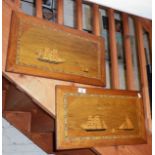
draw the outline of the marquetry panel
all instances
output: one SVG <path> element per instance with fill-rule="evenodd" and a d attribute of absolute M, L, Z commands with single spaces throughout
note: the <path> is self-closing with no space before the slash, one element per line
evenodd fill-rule
<path fill-rule="evenodd" d="M 57 149 L 64 149 L 79 148 L 100 146 L 107 145 L 133 144 L 143 143 L 146 142 L 146 139 L 144 123 L 144 117 L 142 97 L 140 92 L 132 91 L 110 90 L 106 90 L 94 88 L 82 88 L 66 86 L 57 86 L 56 93 L 57 93 L 56 98 L 56 112 L 57 120 L 56 118 L 57 130 Z"/>
<path fill-rule="evenodd" d="M 12 16 L 12 23 L 10 39 L 9 43 L 8 54 L 7 71 L 35 75 L 44 77 L 64 80 L 87 84 L 98 85 L 104 86 L 105 82 L 104 47 L 103 38 L 92 35 L 85 32 L 80 31 L 72 29 L 56 24 L 49 23 L 49 22 L 20 13 L 14 12 Z"/>

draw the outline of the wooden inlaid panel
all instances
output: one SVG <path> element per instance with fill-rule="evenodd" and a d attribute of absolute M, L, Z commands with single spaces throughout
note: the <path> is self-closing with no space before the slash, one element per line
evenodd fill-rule
<path fill-rule="evenodd" d="M 105 76 L 104 51 L 104 43 L 102 38 L 77 30 L 72 29 L 59 25 L 44 21 L 38 18 L 31 17 L 27 15 L 21 13 L 13 12 L 12 18 L 12 22 L 8 52 L 7 71 L 35 75 L 64 80 L 71 81 L 88 84 L 97 85 L 105 85 Z"/>
<path fill-rule="evenodd" d="M 144 124 L 144 117 L 142 97 L 140 92 L 134 91 L 108 90 L 101 89 L 95 88 L 82 88 L 66 86 L 57 86 L 56 93 L 56 107 L 57 140 L 57 149 L 80 148 L 89 147 L 93 147 L 97 145 L 109 145 L 130 144 L 134 144 L 147 142 L 146 141 L 145 129 Z"/>

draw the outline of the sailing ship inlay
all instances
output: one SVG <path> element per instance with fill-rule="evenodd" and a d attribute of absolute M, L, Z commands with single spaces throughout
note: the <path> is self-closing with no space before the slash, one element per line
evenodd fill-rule
<path fill-rule="evenodd" d="M 57 50 L 56 49 L 50 50 L 50 48 L 45 48 L 43 52 L 42 50 L 39 54 L 38 60 L 39 59 L 41 61 L 52 63 L 57 64 L 65 62 L 65 60 L 60 57 Z"/>
<path fill-rule="evenodd" d="M 81 125 L 81 128 L 89 132 L 89 131 L 93 132 L 91 131 L 104 131 L 108 129 L 108 128 L 105 122 L 101 120 L 100 116 L 96 115 L 96 116 L 89 115 L 91 116 L 88 116 L 88 119 L 86 123 Z"/>
<path fill-rule="evenodd" d="M 124 123 L 120 125 L 121 126 L 117 129 L 122 130 L 133 130 L 134 128 L 134 127 L 130 119 L 127 117 Z"/>

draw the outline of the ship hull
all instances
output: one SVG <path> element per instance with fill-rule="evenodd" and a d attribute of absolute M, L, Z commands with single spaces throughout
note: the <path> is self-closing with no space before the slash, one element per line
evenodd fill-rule
<path fill-rule="evenodd" d="M 105 131 L 107 129 L 84 129 L 88 132 L 96 132 L 101 131 Z"/>

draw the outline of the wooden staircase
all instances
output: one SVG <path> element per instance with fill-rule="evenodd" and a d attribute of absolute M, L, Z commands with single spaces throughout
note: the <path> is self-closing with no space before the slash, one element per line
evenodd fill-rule
<path fill-rule="evenodd" d="M 3 79 L 3 117 L 7 119 L 10 123 L 18 129 L 28 137 L 41 148 L 48 153 L 53 153 L 60 155 L 92 155 L 99 154 L 92 149 L 69 150 L 63 151 L 55 151 L 55 119 L 51 116 L 55 116 L 55 85 L 76 85 L 78 84 L 49 79 L 45 79 L 37 77 L 33 77 L 26 75 L 17 74 L 11 73 L 5 71 L 6 62 L 9 36 L 10 25 L 11 17 L 12 10 L 21 11 L 20 4 L 20 0 L 16 0 L 12 1 L 8 0 L 3 0 L 3 27 L 3 36 L 2 57 L 3 66 L 2 64 L 3 75 L 12 82 L 16 84 L 16 86 L 4 78 Z M 143 90 L 145 107 L 146 118 L 147 126 L 149 133 L 151 129 L 151 119 L 150 110 L 149 99 L 147 91 L 147 82 L 145 66 L 145 56 L 143 46 L 143 41 L 141 36 L 142 28 L 145 22 L 141 22 L 141 18 L 137 17 L 133 17 L 136 22 L 136 28 L 138 31 L 137 35 L 138 47 L 139 58 L 140 62 L 141 80 Z M 122 146 L 100 147 L 95 147 L 95 150 L 99 151 L 101 154 L 112 155 L 147 155 L 151 155 L 151 148 L 152 144 L 151 135 L 150 133 L 148 136 L 148 144 L 140 145 Z M 118 77 L 117 72 L 118 72 L 117 63 L 117 56 L 116 58 L 117 51 L 115 47 L 116 41 L 114 24 L 114 10 L 110 8 L 106 8 L 108 14 L 109 22 L 110 50 L 111 52 L 112 66 L 110 71 L 112 72 L 111 79 L 113 84 L 113 88 L 117 86 Z M 132 62 L 130 54 L 131 54 L 129 37 L 128 36 L 129 27 L 128 29 L 127 19 L 128 15 L 126 13 L 122 13 L 123 17 L 123 27 L 125 42 L 124 40 L 125 54 L 127 59 L 126 64 L 127 66 L 126 71 L 129 76 L 126 77 L 131 77 Z M 77 5 L 76 6 L 76 29 L 82 30 L 82 0 L 76 0 Z M 99 13 L 97 13 L 99 8 L 95 3 L 93 6 L 94 13 L 93 20 L 93 34 L 98 35 L 100 30 L 98 22 Z M 58 9 L 57 18 L 57 23 L 63 25 L 63 0 L 57 0 L 59 5 L 57 5 Z M 36 15 L 37 17 L 42 18 L 42 11 L 41 0 L 36 0 L 37 4 Z M 129 90 L 133 83 L 132 78 L 127 78 L 128 88 Z M 152 29 L 147 27 L 151 41 Z M 42 96 L 39 94 L 45 94 L 48 96 L 42 95 Z M 29 94 L 30 98 L 25 93 Z M 47 114 L 44 110 L 48 111 Z M 31 99 L 32 97 L 34 101 Z"/>
<path fill-rule="evenodd" d="M 8 121 L 15 127 L 28 137 L 37 145 L 46 152 L 49 153 L 54 153 L 54 152 L 59 155 L 94 155 L 98 153 L 94 151 L 96 150 L 86 149 L 71 150 L 63 151 L 56 151 L 55 148 L 55 119 L 46 112 L 40 107 L 28 96 L 23 92 L 21 91 L 14 85 L 5 78 L 3 76 L 2 86 L 3 98 L 2 96 L 3 102 L 2 100 L 3 106 L 3 117 Z"/>

